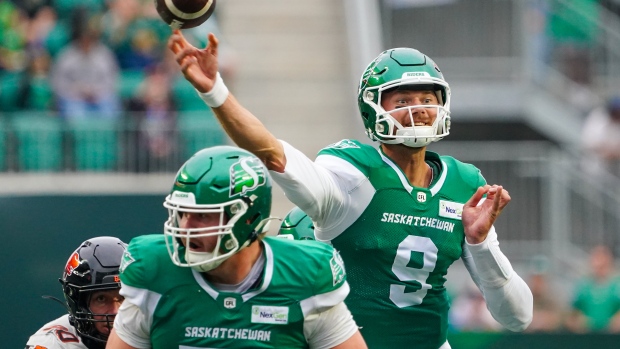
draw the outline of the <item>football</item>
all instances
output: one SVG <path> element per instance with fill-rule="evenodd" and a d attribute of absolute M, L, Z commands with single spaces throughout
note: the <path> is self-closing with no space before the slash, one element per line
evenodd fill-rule
<path fill-rule="evenodd" d="M 212 14 L 215 8 L 216 0 L 155 0 L 156 9 L 161 18 L 173 29 L 183 29 L 192 28 L 200 25 L 206 21 Z"/>

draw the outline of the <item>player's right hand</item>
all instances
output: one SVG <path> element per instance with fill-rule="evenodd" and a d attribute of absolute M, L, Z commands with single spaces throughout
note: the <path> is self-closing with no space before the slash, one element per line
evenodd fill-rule
<path fill-rule="evenodd" d="M 168 48 L 175 54 L 175 58 L 185 78 L 200 92 L 205 93 L 211 91 L 215 83 L 218 67 L 218 62 L 217 58 L 218 52 L 218 41 L 214 34 L 210 33 L 208 36 L 208 46 L 203 49 L 199 49 L 189 43 L 184 37 L 180 30 L 175 30 L 169 39 L 168 44 Z"/>

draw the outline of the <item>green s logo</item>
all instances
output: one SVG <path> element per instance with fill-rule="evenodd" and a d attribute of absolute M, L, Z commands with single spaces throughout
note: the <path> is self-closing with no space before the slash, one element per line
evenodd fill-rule
<path fill-rule="evenodd" d="M 259 159 L 251 157 L 246 157 L 241 159 L 230 167 L 230 197 L 243 194 L 249 190 L 253 190 L 259 186 L 264 185 L 266 181 L 266 175 L 264 166 Z"/>

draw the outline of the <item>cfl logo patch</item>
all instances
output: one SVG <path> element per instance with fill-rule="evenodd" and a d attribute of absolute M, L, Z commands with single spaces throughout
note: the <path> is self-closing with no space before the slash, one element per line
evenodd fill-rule
<path fill-rule="evenodd" d="M 422 203 L 425 202 L 426 202 L 426 193 L 422 192 L 418 192 L 417 195 L 417 201 Z"/>
<path fill-rule="evenodd" d="M 236 307 L 236 299 L 231 297 L 228 297 L 224 299 L 224 307 L 228 309 L 232 309 Z"/>

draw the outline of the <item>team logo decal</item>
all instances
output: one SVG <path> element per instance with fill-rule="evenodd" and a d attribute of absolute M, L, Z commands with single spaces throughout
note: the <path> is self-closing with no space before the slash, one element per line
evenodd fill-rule
<path fill-rule="evenodd" d="M 77 252 L 74 252 L 67 262 L 65 269 L 65 273 L 66 275 L 70 275 L 78 268 L 81 263 L 79 255 Z"/>
<path fill-rule="evenodd" d="M 257 188 L 257 187 L 265 184 L 266 180 L 266 175 L 264 167 L 258 158 L 249 157 L 241 158 L 241 159 L 230 167 L 230 197 L 243 194 L 248 191 Z"/>
<path fill-rule="evenodd" d="M 135 262 L 135 259 L 133 258 L 128 250 L 126 250 L 123 255 L 119 269 L 120 273 L 123 273 L 127 266 L 128 266 L 132 263 Z"/>
<path fill-rule="evenodd" d="M 330 261 L 330 265 L 332 273 L 333 279 L 333 286 L 334 286 L 342 282 L 345 278 L 346 272 L 345 273 L 344 263 L 339 253 L 334 249 L 333 255 Z"/>
<path fill-rule="evenodd" d="M 338 142 L 332 144 L 326 147 L 325 149 L 339 149 L 356 148 L 360 148 L 357 144 L 352 141 L 348 139 L 345 139 Z"/>
<path fill-rule="evenodd" d="M 228 297 L 224 299 L 224 307 L 228 309 L 232 309 L 236 307 L 236 299 L 232 297 Z"/>

